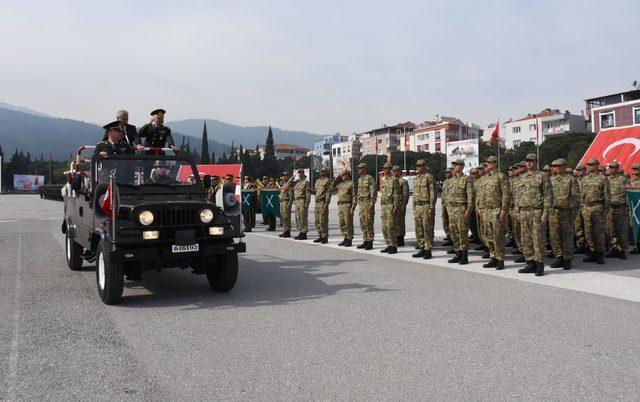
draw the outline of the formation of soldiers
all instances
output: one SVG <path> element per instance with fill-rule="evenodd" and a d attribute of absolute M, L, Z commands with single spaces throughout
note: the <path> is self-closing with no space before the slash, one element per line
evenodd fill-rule
<path fill-rule="evenodd" d="M 469 243 L 478 243 L 476 250 L 484 251 L 485 268 L 505 269 L 506 248 L 511 246 L 516 262 L 525 264 L 517 272 L 544 275 L 545 258 L 554 258 L 549 267 L 571 269 L 575 253 L 587 253 L 583 261 L 604 264 L 604 257 L 625 259 L 629 241 L 630 222 L 625 193 L 629 187 L 640 187 L 640 164 L 634 165 L 632 177 L 623 173 L 617 162 L 610 162 L 605 170 L 596 159 L 589 160 L 586 166 L 579 165 L 574 169 L 568 168 L 566 160 L 559 159 L 539 170 L 537 154 L 528 154 L 525 160 L 508 168 L 508 175 L 499 171 L 497 158 L 492 156 L 468 175 L 464 173 L 465 160 L 456 160 L 446 171 L 441 193 L 442 219 L 445 236 L 443 245 L 450 246 L 448 263 L 469 264 Z M 297 173 L 297 178 L 291 178 L 286 171 L 278 181 L 270 181 L 279 191 L 281 224 L 284 230 L 279 237 L 291 237 L 291 214 L 294 210 L 298 234 L 295 239 L 308 240 L 308 213 L 311 197 L 315 197 L 314 221 L 317 234 L 316 243 L 328 243 L 329 205 L 333 196 L 337 198 L 339 227 L 343 237 L 340 246 L 351 247 L 354 236 L 354 215 L 357 208 L 363 240 L 358 249 L 373 250 L 375 205 L 380 201 L 382 231 L 385 247 L 379 252 L 394 254 L 404 245 L 406 209 L 411 198 L 417 239 L 415 258 L 432 259 L 437 193 L 436 180 L 428 171 L 425 161 L 419 159 L 416 163 L 417 174 L 413 183 L 413 198 L 409 194 L 409 186 L 399 166 L 384 164 L 378 192 L 375 179 L 366 173 L 366 164 L 359 163 L 357 184 L 352 180 L 351 171 L 345 170 L 332 181 L 326 168 L 321 169 L 320 176 L 312 186 L 301 168 Z"/>

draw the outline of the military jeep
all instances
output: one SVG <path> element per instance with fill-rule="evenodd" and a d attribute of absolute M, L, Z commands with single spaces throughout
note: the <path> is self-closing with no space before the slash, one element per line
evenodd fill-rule
<path fill-rule="evenodd" d="M 200 176 L 194 163 L 181 155 L 166 155 L 168 149 L 146 149 L 145 155 L 83 156 L 83 152 L 94 150 L 93 145 L 79 148 L 67 174 L 68 185 L 63 189 L 64 205 L 64 219 L 61 230 L 65 235 L 65 250 L 68 267 L 72 270 L 80 270 L 84 261 L 96 262 L 96 280 L 99 296 L 105 304 L 114 304 L 121 301 L 125 277 L 138 281 L 145 271 L 169 268 L 191 268 L 194 274 L 205 274 L 212 289 L 219 292 L 227 292 L 235 286 L 238 270 L 238 253 L 247 251 L 240 225 L 240 204 L 234 197 L 235 185 L 231 183 L 225 185 L 215 199 L 208 199 L 207 190 L 211 184 L 210 176 Z"/>

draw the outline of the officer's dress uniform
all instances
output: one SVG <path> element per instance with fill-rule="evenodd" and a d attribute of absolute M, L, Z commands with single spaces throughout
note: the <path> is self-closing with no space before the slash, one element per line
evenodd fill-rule
<path fill-rule="evenodd" d="M 304 240 L 306 238 L 308 230 L 308 210 L 311 194 L 307 191 L 310 187 L 308 180 L 305 178 L 297 181 L 296 182 L 293 189 L 294 195 L 296 224 L 299 231 L 298 239 Z"/>
<path fill-rule="evenodd" d="M 108 155 L 122 155 L 133 154 L 134 152 L 132 148 L 128 143 L 124 141 L 120 141 L 112 142 L 108 140 L 107 141 L 103 141 L 97 144 L 95 149 L 94 154 L 98 154 L 105 151 Z"/>
<path fill-rule="evenodd" d="M 139 136 L 141 139 L 144 138 L 144 146 L 147 147 L 159 148 L 163 148 L 167 146 L 175 146 L 174 140 L 171 133 L 171 129 L 163 125 L 159 126 L 154 123 L 148 123 L 141 127 L 139 131 Z"/>
<path fill-rule="evenodd" d="M 505 257 L 505 225 L 500 222 L 500 215 L 504 212 L 505 220 L 509 210 L 510 202 L 510 188 L 508 180 L 506 176 L 496 168 L 483 176 L 483 180 L 479 186 L 484 209 L 482 215 L 483 230 L 482 231 L 483 239 L 489 250 L 491 262 L 485 265 L 485 268 L 492 268 L 503 269 Z"/>
<path fill-rule="evenodd" d="M 554 200 L 553 203 L 553 208 L 550 212 L 549 223 L 550 242 L 556 261 L 550 267 L 570 269 L 572 260 L 574 256 L 575 217 L 580 209 L 580 186 L 577 181 L 572 175 L 566 174 L 555 174 L 551 179 Z"/>
<path fill-rule="evenodd" d="M 434 230 L 435 208 L 437 197 L 434 177 L 429 173 L 418 174 L 414 179 L 413 194 L 413 207 L 416 238 L 421 250 L 414 257 L 430 258 L 433 246 Z"/>

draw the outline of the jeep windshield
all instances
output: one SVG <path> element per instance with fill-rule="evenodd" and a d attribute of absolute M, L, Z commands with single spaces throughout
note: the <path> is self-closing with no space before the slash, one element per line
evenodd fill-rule
<path fill-rule="evenodd" d="M 190 162 L 184 160 L 144 158 L 146 159 L 114 158 L 99 158 L 95 164 L 95 176 L 98 184 L 104 183 L 108 183 L 110 175 L 113 171 L 117 184 L 121 185 L 137 187 L 170 186 L 193 186 L 197 183 L 196 179 L 197 175 L 194 171 Z"/>

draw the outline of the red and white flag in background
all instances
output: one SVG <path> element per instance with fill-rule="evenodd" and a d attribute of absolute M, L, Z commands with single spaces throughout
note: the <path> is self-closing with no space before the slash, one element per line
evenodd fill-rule
<path fill-rule="evenodd" d="M 499 139 L 499 131 L 500 129 L 499 120 L 496 124 L 496 126 L 491 135 L 491 141 L 493 142 L 497 142 Z"/>

